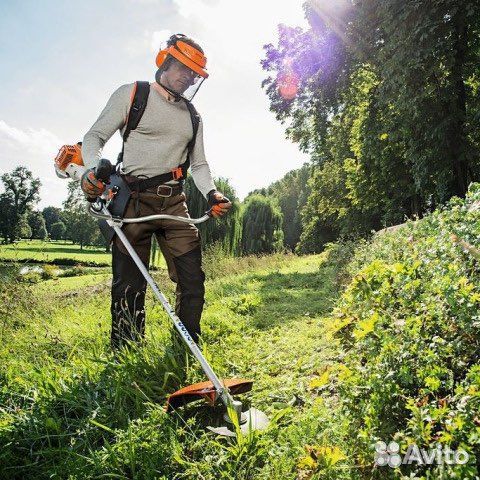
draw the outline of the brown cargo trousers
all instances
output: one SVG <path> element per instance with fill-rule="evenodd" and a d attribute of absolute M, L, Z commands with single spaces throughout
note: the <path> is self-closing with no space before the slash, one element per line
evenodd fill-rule
<path fill-rule="evenodd" d="M 176 283 L 176 313 L 196 342 L 200 333 L 200 321 L 204 303 L 205 288 L 204 287 L 205 275 L 202 269 L 202 258 L 199 232 L 195 225 L 169 220 L 156 220 L 143 223 L 131 224 L 124 224 L 122 230 L 148 269 L 152 236 L 155 235 L 167 265 L 170 279 Z M 147 282 L 117 236 L 112 243 L 112 270 L 113 274 L 111 296 L 111 308 L 112 320 L 111 343 L 113 350 L 118 349 L 130 342 L 137 342 L 143 338 L 145 333 L 145 295 Z M 152 191 L 133 192 L 123 217 L 128 218 L 158 214 L 166 214 L 185 217 L 189 217 L 185 193 L 181 193 L 168 197 L 163 197 Z"/>

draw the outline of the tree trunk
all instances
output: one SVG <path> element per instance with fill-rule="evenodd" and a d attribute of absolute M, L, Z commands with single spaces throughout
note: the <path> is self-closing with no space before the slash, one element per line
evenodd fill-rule
<path fill-rule="evenodd" d="M 421 209 L 422 202 L 420 197 L 416 192 L 411 198 L 410 205 L 411 211 L 411 215 L 409 216 L 413 216 L 419 218 L 422 216 L 422 207 Z"/>
<path fill-rule="evenodd" d="M 464 198 L 468 188 L 469 178 L 469 168 L 467 154 L 467 142 L 465 133 L 466 111 L 466 91 L 464 81 L 464 68 L 467 46 L 467 28 L 465 14 L 464 10 L 460 8 L 453 18 L 454 32 L 454 62 L 452 68 L 453 98 L 453 115 L 452 128 L 450 138 L 450 150 L 452 157 L 454 178 L 453 189 L 453 194 Z"/>

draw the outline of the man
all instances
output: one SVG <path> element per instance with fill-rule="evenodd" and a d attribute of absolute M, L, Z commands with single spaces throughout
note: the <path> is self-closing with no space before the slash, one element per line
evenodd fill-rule
<path fill-rule="evenodd" d="M 202 122 L 198 119 L 195 125 L 192 111 L 196 113 L 186 96 L 209 75 L 205 72 L 206 59 L 200 46 L 189 37 L 179 34 L 169 38 L 166 49 L 160 51 L 156 60 L 158 69 L 155 76 L 156 82 L 146 86 L 148 98 L 144 112 L 137 127 L 124 138 L 122 175 L 133 191 L 123 216 L 127 218 L 157 214 L 166 214 L 188 217 L 185 194 L 183 190 L 184 176 L 189 160 L 194 182 L 213 208 L 214 216 L 223 216 L 231 207 L 231 203 L 216 189 L 204 152 Z M 170 277 L 176 284 L 176 312 L 194 340 L 198 342 L 204 299 L 204 275 L 201 264 L 202 259 L 199 234 L 195 225 L 166 220 L 124 225 L 123 232 L 148 268 L 152 234 L 156 237 L 166 261 Z M 145 313 L 144 308 L 146 281 L 119 239 L 114 237 L 112 245 L 112 269 L 113 273 L 111 307 L 112 320 L 111 345 L 116 350 L 128 342 L 141 340 L 145 331 Z M 82 189 L 88 197 L 97 197 L 106 187 L 94 177 L 94 167 L 98 164 L 104 144 L 119 129 L 124 135 L 136 84 L 126 84 L 115 91 L 97 120 L 83 139 L 82 152 L 84 163 L 89 170 L 82 177 Z"/>

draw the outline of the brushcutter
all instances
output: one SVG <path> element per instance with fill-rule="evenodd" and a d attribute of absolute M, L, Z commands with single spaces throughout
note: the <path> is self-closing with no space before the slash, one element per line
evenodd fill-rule
<path fill-rule="evenodd" d="M 162 214 L 133 218 L 121 218 L 112 214 L 109 208 L 119 193 L 118 185 L 108 188 L 112 166 L 108 160 L 102 159 L 96 170 L 96 178 L 103 181 L 107 186 L 106 191 L 94 202 L 90 203 L 88 210 L 91 215 L 98 219 L 105 220 L 122 242 L 151 288 L 156 298 L 162 305 L 184 342 L 198 361 L 209 380 L 185 387 L 173 393 L 168 397 L 165 408 L 169 412 L 185 404 L 196 400 L 203 399 L 212 406 L 221 401 L 227 410 L 224 418 L 230 425 L 235 424 L 233 431 L 229 426 L 207 428 L 218 435 L 235 436 L 238 427 L 242 433 L 247 433 L 252 430 L 261 430 L 266 428 L 269 422 L 267 416 L 260 410 L 253 408 L 243 411 L 242 402 L 233 398 L 233 395 L 244 393 L 251 390 L 253 381 L 246 379 L 220 379 L 214 371 L 164 295 L 160 290 L 136 252 L 126 237 L 121 228 L 123 224 L 145 222 L 160 219 L 166 219 L 193 224 L 200 224 L 210 219 L 212 215 L 211 210 L 207 211 L 202 217 L 195 219 Z M 64 151 L 62 155 L 62 148 L 55 160 L 55 168 L 59 177 L 79 180 L 86 168 L 77 160 L 74 164 L 64 160 L 69 151 L 63 147 Z"/>

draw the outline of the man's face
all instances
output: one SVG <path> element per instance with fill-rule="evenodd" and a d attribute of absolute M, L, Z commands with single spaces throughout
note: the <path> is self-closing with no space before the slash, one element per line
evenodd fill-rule
<path fill-rule="evenodd" d="M 189 68 L 174 58 L 173 57 L 167 70 L 163 71 L 161 77 L 162 83 L 164 83 L 166 87 L 180 94 L 181 94 L 198 80 L 198 75 Z"/>

